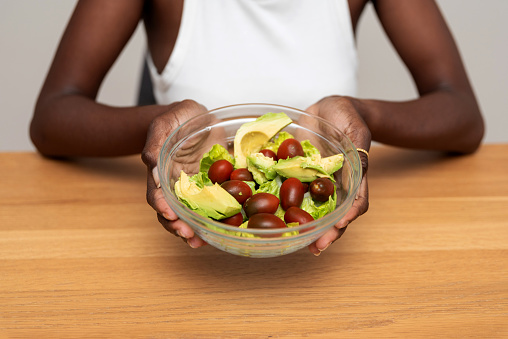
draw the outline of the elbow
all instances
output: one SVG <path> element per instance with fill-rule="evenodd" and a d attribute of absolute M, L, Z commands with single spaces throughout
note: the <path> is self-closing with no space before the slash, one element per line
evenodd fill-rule
<path fill-rule="evenodd" d="M 30 123 L 29 133 L 32 144 L 34 145 L 37 151 L 43 155 L 48 156 L 50 155 L 46 145 L 47 145 L 47 139 L 45 129 L 43 123 L 39 122 L 35 116 Z"/>
<path fill-rule="evenodd" d="M 463 154 L 471 154 L 477 151 L 482 143 L 484 137 L 485 131 L 485 125 L 483 117 L 479 109 L 474 112 L 473 116 L 466 125 L 461 135 L 462 142 L 460 147 L 457 151 Z"/>
<path fill-rule="evenodd" d="M 52 133 L 50 129 L 51 123 L 45 118 L 41 117 L 41 113 L 36 111 L 34 115 L 30 124 L 29 131 L 29 135 L 32 143 L 36 149 L 41 155 L 49 157 L 53 157 L 60 156 L 55 148 L 51 146 L 53 144 L 51 140 Z"/>

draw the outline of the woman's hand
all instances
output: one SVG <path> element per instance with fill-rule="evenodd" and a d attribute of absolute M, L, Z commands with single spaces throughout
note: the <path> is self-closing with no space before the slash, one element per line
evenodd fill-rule
<path fill-rule="evenodd" d="M 168 136 L 180 125 L 192 117 L 208 112 L 205 107 L 191 100 L 186 100 L 174 103 L 168 106 L 168 110 L 154 119 L 150 125 L 148 130 L 146 143 L 142 153 L 142 159 L 147 167 L 147 191 L 146 195 L 148 204 L 157 212 L 157 216 L 159 221 L 165 229 L 176 236 L 180 237 L 190 245 L 193 249 L 207 244 L 204 241 L 194 234 L 193 230 L 176 215 L 166 201 L 161 188 L 157 166 L 157 159 L 163 144 Z"/>
<path fill-rule="evenodd" d="M 307 112 L 318 116 L 327 120 L 340 130 L 351 140 L 355 147 L 368 151 L 371 144 L 371 134 L 367 125 L 355 106 L 356 100 L 351 98 L 336 96 L 331 96 L 323 99 L 308 108 Z M 359 152 L 362 166 L 362 179 L 357 196 L 351 208 L 348 212 L 338 223 L 315 242 L 309 245 L 309 249 L 313 254 L 318 255 L 337 239 L 341 237 L 350 223 L 368 210 L 368 186 L 367 181 L 368 157 L 365 153 Z"/>

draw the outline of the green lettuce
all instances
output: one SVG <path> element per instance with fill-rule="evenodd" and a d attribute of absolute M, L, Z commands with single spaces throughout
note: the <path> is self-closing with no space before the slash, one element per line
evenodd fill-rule
<path fill-rule="evenodd" d="M 305 140 L 301 142 L 301 145 L 303 149 L 304 153 L 306 157 L 310 157 L 313 155 L 320 155 L 320 153 L 318 149 L 314 146 L 311 144 L 309 140 Z"/>
<path fill-rule="evenodd" d="M 199 188 L 203 188 L 205 186 L 211 186 L 213 185 L 212 181 L 208 178 L 208 176 L 206 172 L 198 172 L 198 173 L 194 175 L 189 178 L 190 181 L 195 183 Z"/>
<path fill-rule="evenodd" d="M 274 180 L 268 181 L 260 185 L 258 189 L 254 192 L 257 193 L 261 193 L 263 192 L 272 194 L 276 196 L 280 199 L 279 192 L 280 192 L 280 188 L 282 184 L 282 181 L 279 175 Z"/>
<path fill-rule="evenodd" d="M 211 165 L 215 162 L 219 160 L 226 160 L 230 162 L 234 165 L 234 159 L 229 153 L 226 148 L 219 144 L 214 144 L 209 152 L 205 153 L 202 158 L 200 162 L 200 167 L 199 171 L 207 173 Z"/>
<path fill-rule="evenodd" d="M 312 199 L 309 193 L 305 193 L 303 201 L 300 207 L 302 209 L 309 213 L 315 220 L 320 218 L 334 211 L 336 206 L 337 196 L 336 191 L 334 191 L 334 195 L 330 196 L 327 202 L 317 202 Z"/>

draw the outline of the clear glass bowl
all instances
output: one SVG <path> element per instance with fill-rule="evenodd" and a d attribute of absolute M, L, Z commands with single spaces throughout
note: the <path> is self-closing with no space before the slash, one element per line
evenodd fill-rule
<path fill-rule="evenodd" d="M 241 104 L 219 108 L 192 118 L 179 126 L 166 140 L 159 155 L 158 165 L 162 188 L 166 200 L 180 219 L 187 223 L 205 242 L 221 250 L 237 255 L 251 257 L 275 257 L 291 253 L 311 244 L 337 223 L 352 206 L 361 181 L 361 163 L 355 147 L 349 139 L 329 122 L 300 110 L 283 106 L 267 104 Z M 221 144 L 232 153 L 235 134 L 241 125 L 269 112 L 277 113 L 284 112 L 294 121 L 283 129 L 302 141 L 308 139 L 325 157 L 340 153 L 344 153 L 344 166 L 335 173 L 337 192 L 337 206 L 333 212 L 311 223 L 292 228 L 290 231 L 312 229 L 293 236 L 280 236 L 280 229 L 263 230 L 259 229 L 241 229 L 218 222 L 202 216 L 192 211 L 178 200 L 174 192 L 174 186 L 182 170 L 191 176 L 199 171 L 199 162 L 203 155 L 215 144 Z M 227 231 L 240 231 L 253 237 L 230 235 Z"/>

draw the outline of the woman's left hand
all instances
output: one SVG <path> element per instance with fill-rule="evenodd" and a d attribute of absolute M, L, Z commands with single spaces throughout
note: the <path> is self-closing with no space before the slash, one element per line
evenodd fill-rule
<path fill-rule="evenodd" d="M 371 133 L 367 125 L 357 109 L 359 101 L 353 98 L 337 96 L 331 96 L 323 99 L 309 107 L 306 112 L 316 115 L 328 121 L 341 131 L 350 139 L 357 149 L 362 149 L 369 152 L 371 141 Z M 342 236 L 348 225 L 358 217 L 366 212 L 369 206 L 368 195 L 367 173 L 368 165 L 368 156 L 362 152 L 358 152 L 361 160 L 362 168 L 362 179 L 357 196 L 351 208 L 343 218 L 331 229 L 308 247 L 310 251 L 317 256 L 336 240 Z"/>

